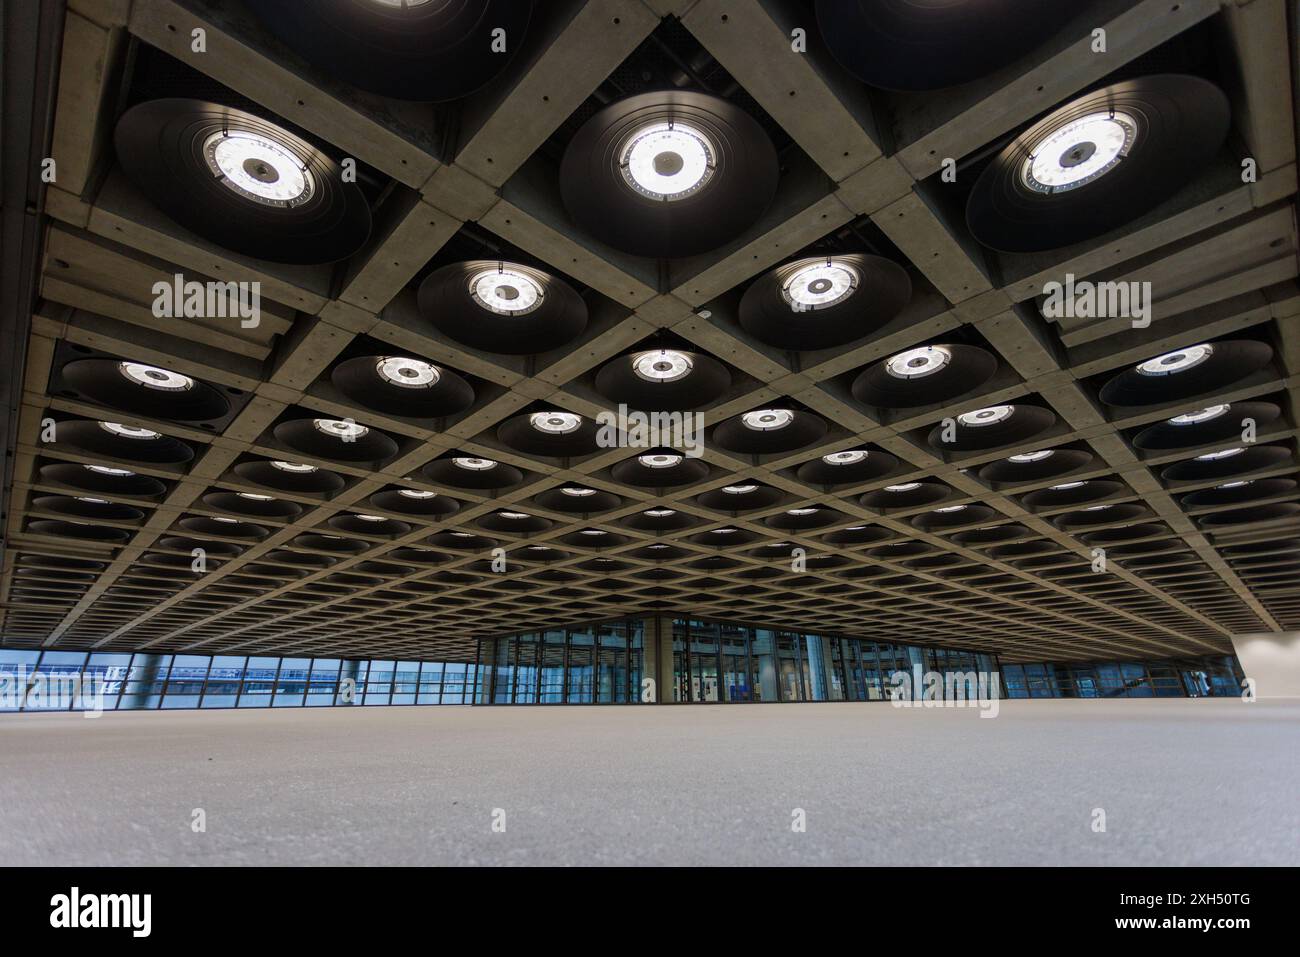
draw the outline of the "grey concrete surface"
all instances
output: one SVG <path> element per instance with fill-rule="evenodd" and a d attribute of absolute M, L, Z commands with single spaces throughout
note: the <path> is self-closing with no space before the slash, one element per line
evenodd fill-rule
<path fill-rule="evenodd" d="M 881 704 L 636 707 L 396 708 L 107 714 L 95 720 L 68 714 L 0 715 L 0 864 L 660 864 L 1083 865 L 1300 864 L 1300 700 L 1005 701 L 994 720 L 971 710 L 904 710 Z M 806 833 L 791 831 L 795 808 L 806 811 Z M 505 810 L 505 833 L 492 832 L 494 808 Z M 1105 833 L 1090 829 L 1097 807 L 1106 813 Z M 191 829 L 195 808 L 205 811 L 206 832 Z"/>

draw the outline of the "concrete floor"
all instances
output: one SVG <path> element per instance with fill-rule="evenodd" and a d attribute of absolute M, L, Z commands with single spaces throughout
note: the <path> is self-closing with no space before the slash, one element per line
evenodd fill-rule
<path fill-rule="evenodd" d="M 638 707 L 393 708 L 107 714 L 95 720 L 67 714 L 0 715 L 0 864 L 841 864 L 994 865 L 1300 864 L 1300 702 L 1208 700 L 1003 702 L 997 719 L 981 719 L 976 710 L 902 710 L 883 704 Z M 795 808 L 806 811 L 806 833 L 791 831 Z M 505 833 L 492 832 L 493 811 L 505 810 Z M 1097 807 L 1105 811 L 1105 833 L 1090 829 Z M 206 832 L 190 826 L 199 807 L 206 817 Z"/>

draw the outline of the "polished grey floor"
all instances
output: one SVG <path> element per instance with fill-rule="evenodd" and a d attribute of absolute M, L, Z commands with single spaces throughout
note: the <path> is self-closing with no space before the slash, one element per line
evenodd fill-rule
<path fill-rule="evenodd" d="M 1223 700 L 1007 701 L 992 720 L 972 710 L 903 710 L 884 703 L 675 707 L 389 708 L 108 714 L 96 719 L 54 714 L 0 715 L 0 864 L 820 864 L 935 865 L 1300 864 L 1300 702 Z M 807 830 L 792 828 L 801 808 Z"/>

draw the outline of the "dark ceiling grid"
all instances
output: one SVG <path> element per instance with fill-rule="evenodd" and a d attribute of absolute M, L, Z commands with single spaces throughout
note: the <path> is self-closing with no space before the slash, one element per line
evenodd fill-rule
<path fill-rule="evenodd" d="M 1085 37 L 1097 22 L 1108 27 L 1109 60 L 1054 40 L 1015 76 L 993 76 L 908 117 L 885 156 L 866 91 L 830 65 L 788 55 L 788 30 L 809 16 L 786 4 L 593 2 L 555 20 L 513 87 L 468 111 L 455 157 L 435 157 L 433 121 L 414 110 L 399 117 L 283 59 L 239 9 L 154 0 L 71 0 L 65 78 L 54 138 L 62 188 L 52 190 L 43 306 L 34 320 L 14 494 L 1 587 L 6 641 L 30 645 L 412 657 L 469 656 L 476 637 L 663 609 L 771 624 L 998 650 L 1011 659 L 1146 655 L 1225 649 L 1229 633 L 1300 625 L 1297 587 L 1274 576 L 1296 524 L 1258 523 L 1206 535 L 1177 496 L 1215 481 L 1168 489 L 1152 470 L 1202 450 L 1138 457 L 1120 431 L 1161 420 L 1165 409 L 1108 421 L 1083 381 L 1175 346 L 1262 326 L 1279 353 L 1270 375 L 1215 398 L 1237 400 L 1287 391 L 1291 408 L 1259 436 L 1293 449 L 1297 354 L 1293 117 L 1271 87 L 1287 59 L 1282 2 L 1104 3 L 1061 35 Z M 1236 120 L 1262 171 L 1258 183 L 1203 182 L 1117 238 L 1049 254 L 1000 258 L 972 246 L 925 198 L 942 156 L 967 156 L 1168 38 L 1210 17 L 1244 59 Z M 396 209 L 373 244 L 341 271 L 259 265 L 182 232 L 131 194 L 114 170 L 96 193 L 94 179 L 108 167 L 94 140 L 114 117 L 95 110 L 129 34 L 183 59 L 192 26 L 208 29 L 210 56 L 185 61 L 396 181 Z M 776 212 L 733 246 L 653 272 L 578 235 L 537 180 L 532 155 L 670 14 L 664 33 L 680 47 L 684 28 L 818 167 L 794 167 Z M 710 424 L 786 395 L 836 424 L 823 444 L 757 462 L 708 447 L 709 479 L 660 494 L 614 482 L 601 472 L 636 450 L 608 450 L 579 462 L 542 462 L 501 447 L 494 425 L 538 400 L 588 416 L 608 406 L 581 377 L 663 329 L 725 361 L 756 384 L 708 411 Z M 95 407 L 45 393 L 56 340 L 149 360 L 253 395 L 219 436 L 137 416 L 128 420 L 193 442 L 201 452 L 187 469 L 136 468 L 174 483 L 162 501 L 137 500 L 147 517 L 123 546 L 90 545 L 24 531 L 36 495 L 66 491 L 35 474 L 36 462 L 93 460 L 37 441 L 39 419 L 49 412 L 95 418 Z M 221 514 L 201 501 L 208 489 L 255 490 L 228 471 L 242 455 L 281 456 L 263 434 L 289 407 L 355 417 L 404 440 L 404 453 L 379 471 L 319 461 L 356 482 L 327 501 L 283 494 L 306 508 L 288 523 L 258 520 L 272 534 L 198 579 L 150 576 L 140 560 L 186 516 Z M 913 433 L 962 410 L 1035 394 L 1047 401 L 1064 425 L 1045 445 L 1090 448 L 1095 460 L 1072 478 L 1116 478 L 1122 488 L 1109 502 L 1144 502 L 1153 514 L 1156 565 L 1118 559 L 1102 577 L 1088 569 L 1090 548 L 1048 520 L 1069 508 L 1033 512 L 1018 497 L 1055 479 L 995 490 L 973 477 L 977 468 L 1037 442 L 945 462 Z M 419 322 L 409 284 L 468 221 L 594 290 L 593 325 L 575 344 L 539 358 L 475 354 Z M 749 339 L 730 317 L 736 287 L 865 216 L 919 272 L 913 304 L 887 329 L 852 348 L 785 354 Z M 365 334 L 499 386 L 449 429 L 437 432 L 379 415 L 313 389 L 353 339 Z M 1007 376 L 942 407 L 884 416 L 853 401 L 835 377 L 966 326 L 999 354 Z M 371 547 L 267 591 L 263 559 L 305 530 L 332 532 L 328 519 L 364 507 L 368 495 L 396 482 L 451 494 L 462 510 L 393 538 L 351 534 Z M 1207 262 L 1221 267 L 1158 306 L 1152 329 L 1048 326 L 1033 304 L 1054 276 L 1204 275 Z M 882 515 L 857 503 L 856 494 L 924 476 L 955 489 L 945 503 L 985 503 L 1001 513 L 987 524 L 1023 524 L 1050 553 L 1005 561 L 910 524 L 930 506 Z M 263 280 L 264 326 L 251 331 L 204 329 L 204 349 L 182 326 L 151 330 L 138 315 L 146 277 L 170 272 Z M 416 572 L 390 554 L 443 528 L 481 532 L 475 521 L 507 504 L 557 523 L 526 540 L 484 531 L 503 545 L 554 544 L 568 557 L 543 564 L 513 562 L 509 573 L 447 582 L 486 559 L 480 551 Z M 16 555 L 98 556 L 109 565 L 71 604 L 14 595 Z M 526 483 L 491 498 L 419 479 L 418 467 L 455 447 L 521 467 Z M 831 492 L 796 479 L 795 465 L 865 443 L 899 456 L 896 474 Z M 541 508 L 532 495 L 577 480 L 623 497 L 623 506 L 587 520 Z M 700 506 L 697 493 L 755 479 L 789 494 L 779 505 L 734 516 Z M 778 540 L 849 561 L 792 577 L 749 550 Z M 779 531 L 761 520 L 810 503 L 834 507 L 844 519 L 814 532 Z M 618 522 L 656 504 L 700 518 L 684 531 L 654 535 Z M 828 547 L 819 536 L 857 523 L 881 526 L 891 537 L 869 545 Z M 923 558 L 867 555 L 890 541 L 926 543 L 957 564 L 925 568 Z M 688 539 L 719 526 L 751 531 L 761 539 L 727 552 Z M 612 549 L 579 548 L 557 540 L 586 527 L 626 537 Z M 1263 570 L 1222 547 L 1258 543 L 1282 554 Z M 662 563 L 628 553 L 669 542 L 684 556 Z M 736 567 L 686 567 L 720 552 Z M 578 568 L 602 557 L 627 564 L 623 569 Z M 1295 475 L 1294 456 L 1260 475 Z M 375 577 L 386 560 L 398 574 Z"/>

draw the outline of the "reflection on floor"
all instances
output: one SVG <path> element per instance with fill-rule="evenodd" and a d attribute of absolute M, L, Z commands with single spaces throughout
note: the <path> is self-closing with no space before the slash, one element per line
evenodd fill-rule
<path fill-rule="evenodd" d="M 884 703 L 807 705 L 340 709 L 106 714 L 96 720 L 64 714 L 0 715 L 0 859 L 11 864 L 305 864 L 317 863 L 720 864 L 776 863 L 907 864 L 1299 864 L 1300 700 L 1003 701 L 995 719 L 977 710 L 896 709 Z"/>

